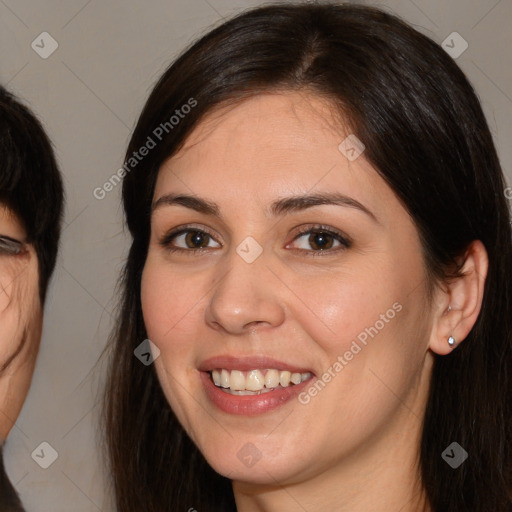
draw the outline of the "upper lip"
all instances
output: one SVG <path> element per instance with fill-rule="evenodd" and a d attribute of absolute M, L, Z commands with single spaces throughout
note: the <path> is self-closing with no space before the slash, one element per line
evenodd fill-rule
<path fill-rule="evenodd" d="M 245 356 L 220 355 L 206 359 L 199 365 L 198 370 L 208 372 L 217 369 L 248 371 L 255 369 L 276 369 L 293 373 L 304 373 L 309 372 L 313 373 L 311 369 L 288 363 L 269 357 L 261 355 Z"/>

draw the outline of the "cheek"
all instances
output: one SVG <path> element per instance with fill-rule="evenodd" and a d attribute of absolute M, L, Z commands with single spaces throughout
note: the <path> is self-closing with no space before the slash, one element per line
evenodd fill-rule
<path fill-rule="evenodd" d="M 172 312 L 175 311 L 176 303 L 174 299 L 176 290 L 175 283 L 171 286 L 166 282 L 166 278 L 161 269 L 152 263 L 152 259 L 149 255 L 142 274 L 141 283 L 141 299 L 142 311 L 148 337 L 154 343 L 161 349 L 161 342 L 165 332 L 172 327 Z"/>
<path fill-rule="evenodd" d="M 199 349 L 197 341 L 201 339 L 200 332 L 204 325 L 204 298 L 208 290 L 207 279 L 199 272 L 188 273 L 180 272 L 158 255 L 150 251 L 141 278 L 141 305 L 147 337 L 160 349 L 160 356 L 154 361 L 155 369 L 158 380 L 169 405 L 185 430 L 193 437 L 197 402 L 191 399 L 191 390 L 195 389 L 198 395 L 201 391 L 198 383 L 195 356 Z"/>
<path fill-rule="evenodd" d="M 411 281 L 416 283 L 422 274 L 421 259 L 419 265 L 408 265 L 394 258 L 380 255 L 372 259 L 371 264 L 360 265 L 357 269 L 317 276 L 311 280 L 289 275 L 290 287 L 301 301 L 294 301 L 296 309 L 290 315 L 297 322 L 299 335 L 304 339 L 304 331 L 313 342 L 308 353 L 316 355 L 321 363 L 318 376 L 330 390 L 319 392 L 315 389 L 307 389 L 300 399 L 302 404 L 317 401 L 315 407 L 328 409 L 330 402 L 342 402 L 347 410 L 359 411 L 361 424 L 377 424 L 379 420 L 371 415 L 378 412 L 385 415 L 396 402 L 396 396 L 388 391 L 392 388 L 397 395 L 402 395 L 414 380 L 425 352 L 426 328 L 426 305 L 424 301 L 424 288 L 420 286 L 411 287 Z M 316 395 L 324 397 L 317 400 Z"/>
<path fill-rule="evenodd" d="M 321 409 L 329 410 L 330 403 L 342 403 L 345 410 L 352 411 L 354 423 L 349 423 L 351 429 L 356 424 L 368 426 L 368 432 L 375 426 L 381 425 L 415 387 L 425 355 L 428 338 L 428 319 L 424 288 L 420 286 L 412 292 L 406 273 L 387 266 L 388 273 L 378 278 L 369 274 L 370 278 L 346 280 L 337 295 L 337 304 L 331 308 L 336 312 L 330 325 L 333 332 L 328 336 L 315 338 L 326 357 L 321 378 L 329 389 L 318 393 L 314 390 L 303 398 L 304 403 L 321 394 L 316 405 Z M 311 334 L 320 333 L 311 322 Z M 342 437 L 351 435 L 348 429 Z"/>
<path fill-rule="evenodd" d="M 187 326 L 197 324 L 199 311 L 201 306 L 199 299 L 203 295 L 198 278 L 188 274 L 185 278 L 177 272 L 173 271 L 171 267 L 162 262 L 156 257 L 149 254 L 142 274 L 141 285 L 141 300 L 143 316 L 147 334 L 150 340 L 158 346 L 161 351 L 165 351 L 171 348 L 178 349 L 180 344 L 176 341 L 187 337 Z"/>
<path fill-rule="evenodd" d="M 17 350 L 22 341 L 26 337 L 25 347 L 15 360 L 25 362 L 28 356 L 34 357 L 40 342 L 43 315 L 39 298 L 39 287 L 36 256 L 32 254 L 32 259 L 22 257 L 14 262 L 0 260 L 0 366 Z"/>
<path fill-rule="evenodd" d="M 300 323 L 300 328 L 307 331 L 309 337 L 317 343 L 332 358 L 349 350 L 352 341 L 358 338 L 363 341 L 369 336 L 365 329 L 370 328 L 377 322 L 379 330 L 383 330 L 381 316 L 389 311 L 388 317 L 394 318 L 396 313 L 392 305 L 400 299 L 403 278 L 396 271 L 390 261 L 383 257 L 377 257 L 368 265 L 351 266 L 351 270 L 340 270 L 316 274 L 310 278 L 293 271 L 284 278 L 295 296 L 289 303 L 293 309 L 291 316 L 294 322 Z"/>
<path fill-rule="evenodd" d="M 7 309 L 11 300 L 10 297 L 12 293 L 13 285 L 13 281 L 9 274 L 0 266 L 0 313 Z"/>

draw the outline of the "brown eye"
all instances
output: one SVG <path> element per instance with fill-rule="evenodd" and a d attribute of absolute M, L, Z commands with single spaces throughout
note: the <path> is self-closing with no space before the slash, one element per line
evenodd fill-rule
<path fill-rule="evenodd" d="M 330 234 L 322 232 L 316 232 L 309 235 L 308 241 L 313 249 L 324 250 L 329 249 L 333 246 L 334 242 L 334 238 Z"/>
<path fill-rule="evenodd" d="M 294 242 L 295 243 L 299 240 L 303 239 L 296 248 L 305 251 L 313 256 L 331 253 L 351 247 L 351 241 L 340 233 L 321 227 L 313 227 L 301 232 L 295 237 Z"/>
<path fill-rule="evenodd" d="M 185 235 L 184 239 L 189 248 L 202 248 L 207 246 L 208 244 L 209 235 L 200 231 L 190 231 Z"/>
<path fill-rule="evenodd" d="M 209 244 L 213 242 L 217 244 L 215 247 L 220 247 L 220 245 L 215 241 L 211 235 L 203 230 L 197 229 L 192 229 L 183 227 L 183 228 L 172 231 L 165 236 L 159 243 L 170 252 L 179 251 L 190 252 L 201 251 L 212 247 Z"/>

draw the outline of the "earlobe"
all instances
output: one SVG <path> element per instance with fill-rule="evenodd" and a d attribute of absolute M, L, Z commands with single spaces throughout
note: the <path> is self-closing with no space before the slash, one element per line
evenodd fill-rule
<path fill-rule="evenodd" d="M 484 244 L 479 240 L 475 240 L 467 248 L 463 265 L 460 272 L 460 277 L 453 278 L 444 283 L 443 289 L 438 289 L 436 302 L 438 306 L 435 315 L 429 346 L 432 351 L 440 355 L 445 355 L 451 352 L 466 338 L 476 322 L 481 309 L 484 293 L 485 281 L 488 269 L 488 256 Z"/>

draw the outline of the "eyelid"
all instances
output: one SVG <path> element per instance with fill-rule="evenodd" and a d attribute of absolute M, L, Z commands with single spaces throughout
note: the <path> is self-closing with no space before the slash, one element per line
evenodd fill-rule
<path fill-rule="evenodd" d="M 299 227 L 297 232 L 294 236 L 294 240 L 303 235 L 312 232 L 321 232 L 326 233 L 331 235 L 335 235 L 341 238 L 348 243 L 352 243 L 351 238 L 343 232 L 333 227 L 327 225 L 321 224 L 309 224 L 303 227 Z"/>

